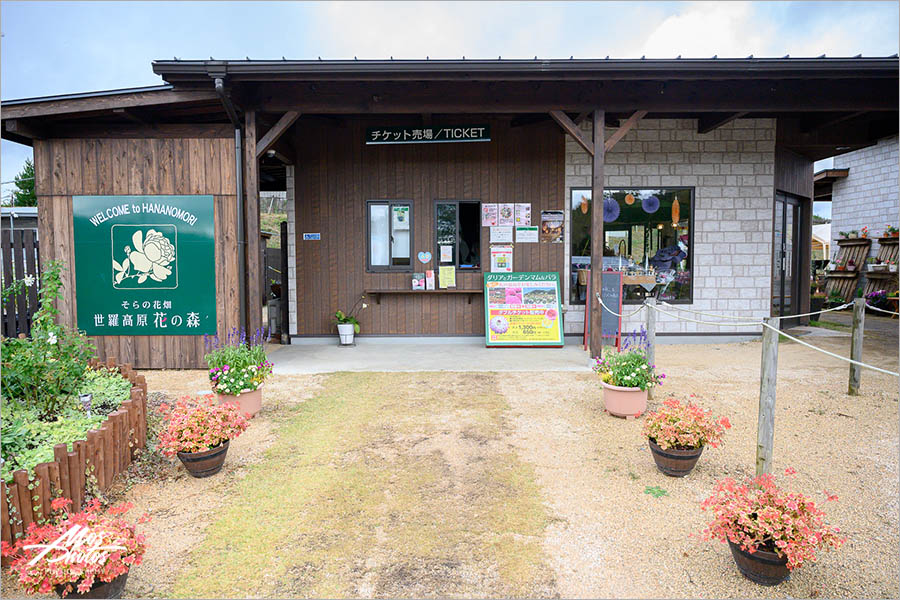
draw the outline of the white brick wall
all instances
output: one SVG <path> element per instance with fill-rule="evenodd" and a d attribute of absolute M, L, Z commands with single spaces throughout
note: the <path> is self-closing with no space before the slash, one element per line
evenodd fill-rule
<path fill-rule="evenodd" d="M 289 332 L 292 336 L 297 334 L 297 305 L 296 282 L 296 244 L 295 203 L 294 166 L 290 165 L 286 167 L 286 200 L 288 243 L 288 285 L 287 290 L 289 302 Z"/>
<path fill-rule="evenodd" d="M 743 119 L 734 121 L 707 134 L 698 134 L 696 120 L 641 120 L 605 157 L 605 186 L 612 187 L 694 186 L 693 246 L 693 303 L 688 308 L 757 319 L 769 316 L 771 300 L 771 260 L 775 130 L 775 119 Z M 565 173 L 566 199 L 563 204 L 568 207 L 571 188 L 591 186 L 591 158 L 567 135 Z M 666 333 L 727 332 L 753 330 L 747 327 L 716 327 L 689 323 L 659 314 L 657 331 Z M 583 332 L 584 306 L 569 306 L 566 315 L 566 333 Z M 625 320 L 622 329 L 627 332 L 639 328 L 643 318 L 643 313 L 638 317 Z M 566 250 L 565 297 L 568 302 L 570 247 L 567 239 Z M 581 124 L 585 132 L 591 132 L 591 122 Z M 625 305 L 626 313 L 638 307 Z"/>
<path fill-rule="evenodd" d="M 900 172 L 898 165 L 898 135 L 881 140 L 873 146 L 834 157 L 834 169 L 849 168 L 847 178 L 834 181 L 832 192 L 832 237 L 837 240 L 841 231 L 859 230 L 866 225 L 869 229 L 870 237 L 878 237 L 884 230 L 887 223 L 897 227 L 900 210 L 900 201 L 898 197 L 898 179 Z M 874 239 L 869 254 L 876 256 L 879 244 Z M 838 251 L 838 245 L 833 243 L 832 259 Z"/>

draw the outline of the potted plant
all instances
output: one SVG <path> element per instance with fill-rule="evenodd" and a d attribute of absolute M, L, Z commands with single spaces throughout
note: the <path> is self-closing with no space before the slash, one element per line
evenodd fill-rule
<path fill-rule="evenodd" d="M 888 270 L 891 272 L 897 272 L 898 268 L 897 261 L 891 260 L 889 260 L 887 264 L 888 264 Z"/>
<path fill-rule="evenodd" d="M 848 232 L 847 233 L 847 238 L 852 239 L 858 238 L 859 236 L 859 231 L 857 230 L 852 230 Z"/>
<path fill-rule="evenodd" d="M 337 326 L 341 346 L 348 346 L 354 344 L 354 336 L 360 332 L 360 325 L 356 314 L 357 310 L 363 310 L 367 308 L 368 304 L 364 302 L 365 296 L 363 293 L 353 306 L 350 311 L 346 313 L 340 310 L 335 311 L 333 323 Z"/>
<path fill-rule="evenodd" d="M 701 509 L 711 511 L 713 518 L 703 532 L 703 538 L 707 540 L 715 539 L 729 544 L 736 566 L 745 577 L 761 585 L 775 585 L 787 579 L 791 571 L 801 566 L 807 561 L 815 561 L 819 550 L 837 548 L 847 539 L 839 536 L 839 530 L 826 524 L 823 511 L 809 498 L 802 494 L 787 491 L 779 487 L 771 474 L 763 474 L 740 483 L 728 478 L 718 481 L 713 494 L 702 502 Z M 826 491 L 826 501 L 838 499 Z M 793 474 L 795 470 L 788 468 L 785 474 Z"/>
<path fill-rule="evenodd" d="M 883 237 L 898 237 L 900 234 L 900 230 L 896 227 L 892 225 L 888 224 L 884 232 Z"/>
<path fill-rule="evenodd" d="M 69 511 L 70 498 L 57 498 L 51 501 L 51 521 L 45 525 L 30 524 L 25 535 L 12 546 L 3 541 L 3 556 L 11 559 L 10 570 L 28 594 L 48 594 L 55 591 L 61 598 L 121 598 L 130 569 L 140 564 L 146 548 L 143 535 L 137 533 L 136 526 L 121 518 L 121 514 L 131 509 L 132 505 L 128 503 L 109 508 L 106 514 L 100 514 L 100 502 L 96 498 L 88 502 L 84 510 L 74 514 Z M 97 548 L 89 553 L 88 548 Z"/>
<path fill-rule="evenodd" d="M 236 403 L 242 412 L 246 413 L 252 418 L 260 411 L 262 400 L 262 385 L 272 373 L 273 365 L 267 358 L 264 345 L 267 330 L 260 328 L 248 339 L 244 330 L 234 328 L 223 341 L 216 336 L 206 338 L 207 353 L 205 359 L 209 368 L 208 375 L 212 389 L 218 396 L 220 403 Z"/>
<path fill-rule="evenodd" d="M 652 386 L 661 385 L 664 374 L 656 374 L 654 365 L 650 365 L 645 352 L 640 349 L 624 349 L 618 352 L 610 352 L 603 358 L 598 357 L 593 369 L 600 376 L 605 410 L 615 416 L 630 418 L 638 417 L 646 410 L 648 391 Z"/>
<path fill-rule="evenodd" d="M 827 303 L 829 308 L 842 305 L 846 303 L 845 299 L 842 296 L 837 289 L 832 289 L 828 295 L 828 299 Z"/>
<path fill-rule="evenodd" d="M 862 238 L 867 238 L 868 234 L 868 228 L 869 227 L 865 226 L 859 231 L 859 237 Z"/>
<path fill-rule="evenodd" d="M 684 477 L 693 469 L 706 445 L 717 447 L 721 441 L 724 430 L 731 427 L 727 418 L 713 419 L 710 411 L 706 411 L 691 402 L 683 403 L 673 397 L 665 401 L 662 408 L 648 414 L 643 426 L 643 433 L 647 437 L 652 456 L 659 470 L 664 474 L 675 477 Z"/>
<path fill-rule="evenodd" d="M 848 232 L 842 231 L 840 231 L 838 235 L 839 235 L 839 239 L 847 239 L 848 237 Z"/>
<path fill-rule="evenodd" d="M 856 269 L 856 264 L 852 259 L 847 261 L 846 266 L 846 270 L 849 271 L 855 271 Z"/>
<path fill-rule="evenodd" d="M 824 307 L 826 299 L 826 294 L 818 290 L 810 296 L 810 312 L 817 313 L 821 311 Z M 816 317 L 815 313 L 811 318 Z"/>
<path fill-rule="evenodd" d="M 248 420 L 235 403 L 218 404 L 213 395 L 206 395 L 200 398 L 181 397 L 172 408 L 166 404 L 160 406 L 164 421 L 163 427 L 159 434 L 158 447 L 163 454 L 171 458 L 177 455 L 191 476 L 199 478 L 211 476 L 220 471 L 224 463 L 230 441 L 245 431 L 248 425 Z"/>

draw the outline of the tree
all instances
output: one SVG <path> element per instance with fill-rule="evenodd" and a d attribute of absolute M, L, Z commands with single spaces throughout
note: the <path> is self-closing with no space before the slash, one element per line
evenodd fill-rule
<path fill-rule="evenodd" d="M 822 217 L 818 215 L 814 214 L 812 217 L 812 224 L 814 225 L 831 223 L 831 219 L 829 218 Z"/>
<path fill-rule="evenodd" d="M 12 191 L 12 206 L 37 206 L 37 201 L 35 192 L 34 167 L 32 160 L 28 157 L 21 172 L 15 177 L 14 182 L 17 189 Z"/>

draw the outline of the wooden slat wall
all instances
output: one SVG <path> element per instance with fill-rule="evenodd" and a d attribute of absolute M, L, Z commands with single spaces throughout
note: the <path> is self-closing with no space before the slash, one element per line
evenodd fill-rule
<path fill-rule="evenodd" d="M 34 140 L 34 153 L 42 261 L 59 259 L 69 268 L 63 275 L 65 301 L 60 303 L 60 322 L 75 326 L 76 306 L 74 295 L 74 245 L 72 221 L 72 195 L 189 194 L 212 194 L 215 198 L 217 325 L 220 332 L 239 326 L 239 308 L 236 186 L 233 139 L 229 138 L 114 138 Z M 94 338 L 101 361 L 112 355 L 136 368 L 193 368 L 204 367 L 202 336 L 99 336 Z"/>
<path fill-rule="evenodd" d="M 434 203 L 436 199 L 477 200 L 488 202 L 526 202 L 532 205 L 532 225 L 539 225 L 541 210 L 564 209 L 564 137 L 555 122 L 511 129 L 507 120 L 475 119 L 491 124 L 492 142 L 388 146 L 364 146 L 365 127 L 416 124 L 393 118 L 361 119 L 334 124 L 311 118 L 295 126 L 295 147 L 300 149 L 296 169 L 296 221 L 298 334 L 323 335 L 334 331 L 330 319 L 337 307 L 348 311 L 364 289 L 410 289 L 411 273 L 366 273 L 366 201 L 376 199 L 412 200 L 413 258 L 420 251 L 434 252 Z M 384 295 L 379 306 L 371 301 L 361 316 L 363 334 L 404 335 L 475 335 L 484 333 L 483 298 L 475 297 L 470 305 L 465 295 Z M 564 244 L 535 243 L 514 245 L 514 270 L 519 271 L 563 271 Z M 457 288 L 482 288 L 482 273 L 457 273 Z M 481 252 L 483 269 L 489 269 L 489 228 L 482 228 Z M 321 232 L 321 241 L 302 241 L 302 232 Z M 437 268 L 436 255 L 426 268 L 414 258 L 414 271 Z"/>

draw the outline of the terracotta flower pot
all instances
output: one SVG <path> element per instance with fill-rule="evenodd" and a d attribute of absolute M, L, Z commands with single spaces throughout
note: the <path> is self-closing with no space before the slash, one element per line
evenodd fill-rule
<path fill-rule="evenodd" d="M 222 469 L 229 446 L 229 440 L 214 447 L 207 451 L 194 453 L 178 452 L 177 455 L 190 475 L 196 478 L 202 478 L 211 476 L 217 473 Z"/>
<path fill-rule="evenodd" d="M 74 590 L 64 597 L 68 598 L 103 599 L 117 599 L 122 597 L 125 585 L 129 572 L 126 572 L 109 582 L 101 582 L 97 579 L 91 589 L 84 593 L 80 593 Z M 58 596 L 63 597 L 64 585 L 57 585 L 53 587 Z"/>
<path fill-rule="evenodd" d="M 255 390 L 250 392 L 245 392 L 238 395 L 218 394 L 219 404 L 224 404 L 229 402 L 238 404 L 241 412 L 249 414 L 252 419 L 261 409 L 261 401 L 262 391 L 260 387 Z"/>
<path fill-rule="evenodd" d="M 654 460 L 658 469 L 663 473 L 669 476 L 678 477 L 684 477 L 693 469 L 700 457 L 703 451 L 703 447 L 682 450 L 673 448 L 663 449 L 656 444 L 653 439 L 648 439 L 649 446 Z"/>
<path fill-rule="evenodd" d="M 758 584 L 768 586 L 774 586 L 788 579 L 790 575 L 787 565 L 787 558 L 778 556 L 775 552 L 759 549 L 752 553 L 741 550 L 740 546 L 729 541 L 733 558 L 739 571 L 748 579 Z"/>
<path fill-rule="evenodd" d="M 642 414 L 646 411 L 648 392 L 636 387 L 624 387 L 611 385 L 601 381 L 603 389 L 603 397 L 605 409 L 612 415 L 620 417 L 633 418 Z"/>

